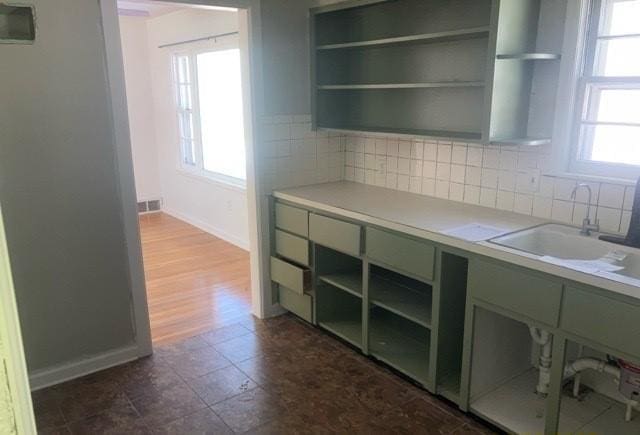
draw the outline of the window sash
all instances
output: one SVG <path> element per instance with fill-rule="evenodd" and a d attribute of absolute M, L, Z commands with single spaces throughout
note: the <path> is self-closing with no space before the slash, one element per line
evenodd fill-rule
<path fill-rule="evenodd" d="M 615 125 L 633 127 L 640 126 L 635 123 L 610 121 L 602 122 L 593 119 L 594 112 L 598 111 L 598 102 L 594 95 L 594 90 L 601 89 L 640 89 L 640 76 L 605 76 L 598 73 L 604 69 L 597 64 L 603 58 L 598 51 L 598 46 L 601 41 L 608 41 L 639 37 L 640 34 L 607 34 L 603 31 L 606 27 L 604 19 L 611 16 L 605 10 L 607 6 L 613 4 L 604 0 L 593 0 L 591 3 L 583 55 L 582 73 L 578 81 L 577 107 L 574 116 L 572 133 L 573 141 L 572 156 L 569 167 L 569 171 L 609 177 L 613 174 L 621 178 L 634 178 L 640 175 L 640 165 L 597 161 L 586 157 L 592 155 L 593 135 L 594 128 L 588 127 L 599 125 Z"/>

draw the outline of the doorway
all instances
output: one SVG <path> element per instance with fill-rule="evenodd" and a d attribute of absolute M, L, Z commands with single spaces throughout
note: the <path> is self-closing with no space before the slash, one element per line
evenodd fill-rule
<path fill-rule="evenodd" d="M 127 98 L 129 125 L 140 227 L 151 334 L 154 344 L 169 343 L 250 318 L 252 308 L 249 256 L 249 236 L 246 144 L 251 135 L 248 90 L 243 88 L 249 81 L 247 24 L 242 22 L 248 16 L 235 8 L 140 0 L 118 0 L 117 5 Z"/>

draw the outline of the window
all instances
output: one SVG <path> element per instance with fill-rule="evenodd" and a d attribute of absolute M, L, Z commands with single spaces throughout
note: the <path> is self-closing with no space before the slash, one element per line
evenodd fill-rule
<path fill-rule="evenodd" d="M 222 50 L 196 52 L 174 55 L 174 71 L 181 161 L 183 168 L 223 181 L 241 184 L 246 178 L 246 170 L 240 52 L 236 47 Z"/>
<path fill-rule="evenodd" d="M 630 177 L 640 175 L 640 0 L 594 0 L 589 18 L 587 39 L 582 76 L 579 82 L 579 102 L 575 133 L 577 145 L 575 166 L 578 172 L 590 172 L 598 175 Z"/>

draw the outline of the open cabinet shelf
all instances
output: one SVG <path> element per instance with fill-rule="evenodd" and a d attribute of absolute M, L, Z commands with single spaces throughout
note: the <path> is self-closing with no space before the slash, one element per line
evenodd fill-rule
<path fill-rule="evenodd" d="M 350 89 L 357 90 L 380 89 L 408 89 L 431 88 L 445 88 L 468 87 L 482 87 L 486 84 L 481 81 L 472 82 L 451 81 L 447 82 L 435 82 L 413 83 L 396 83 L 364 84 L 348 84 L 326 85 L 319 85 L 317 89 L 324 90 L 337 90 Z"/>
<path fill-rule="evenodd" d="M 426 328 L 431 328 L 432 306 L 432 299 L 431 288 L 425 284 L 416 282 L 421 288 L 411 288 L 410 285 L 405 285 L 398 283 L 386 276 L 371 273 L 369 287 L 369 299 L 371 304 L 378 306 L 418 324 Z"/>
<path fill-rule="evenodd" d="M 321 281 L 343 290 L 357 297 L 362 298 L 362 270 L 355 270 L 353 271 L 339 272 L 325 275 L 321 275 L 318 279 Z"/>
<path fill-rule="evenodd" d="M 374 307 L 371 311 L 369 323 L 369 353 L 381 361 L 423 384 L 427 384 L 429 369 L 430 339 L 430 331 L 426 328 L 418 326 L 380 308 Z"/>
<path fill-rule="evenodd" d="M 464 39 L 483 38 L 489 36 L 489 27 L 486 26 L 471 28 L 447 31 L 401 36 L 372 40 L 322 45 L 316 47 L 317 50 L 325 50 L 348 49 L 367 47 L 381 47 L 408 44 L 414 44 L 435 43 L 453 41 Z"/>
<path fill-rule="evenodd" d="M 448 138 L 473 141 L 480 141 L 481 137 L 481 133 L 477 132 L 469 132 L 445 130 L 428 130 L 408 128 L 379 127 L 355 125 L 326 125 L 318 124 L 319 128 L 327 130 L 349 133 L 370 132 L 374 132 L 410 136 L 418 136 L 430 138 Z"/>
<path fill-rule="evenodd" d="M 550 138 L 514 138 L 512 139 L 506 138 L 504 139 L 493 139 L 490 144 L 499 145 L 507 145 L 530 146 L 538 146 L 552 143 Z"/>
<path fill-rule="evenodd" d="M 562 56 L 560 54 L 552 53 L 518 53 L 516 54 L 499 54 L 495 57 L 499 60 L 505 60 L 528 61 L 538 61 L 559 60 Z"/>

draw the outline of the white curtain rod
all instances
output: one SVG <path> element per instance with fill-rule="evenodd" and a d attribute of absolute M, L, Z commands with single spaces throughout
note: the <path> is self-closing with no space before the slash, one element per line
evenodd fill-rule
<path fill-rule="evenodd" d="M 190 43 L 215 39 L 222 37 L 235 35 L 240 33 L 237 31 L 231 32 L 213 35 L 184 41 L 172 43 L 157 46 L 159 48 L 163 48 L 181 45 Z"/>

